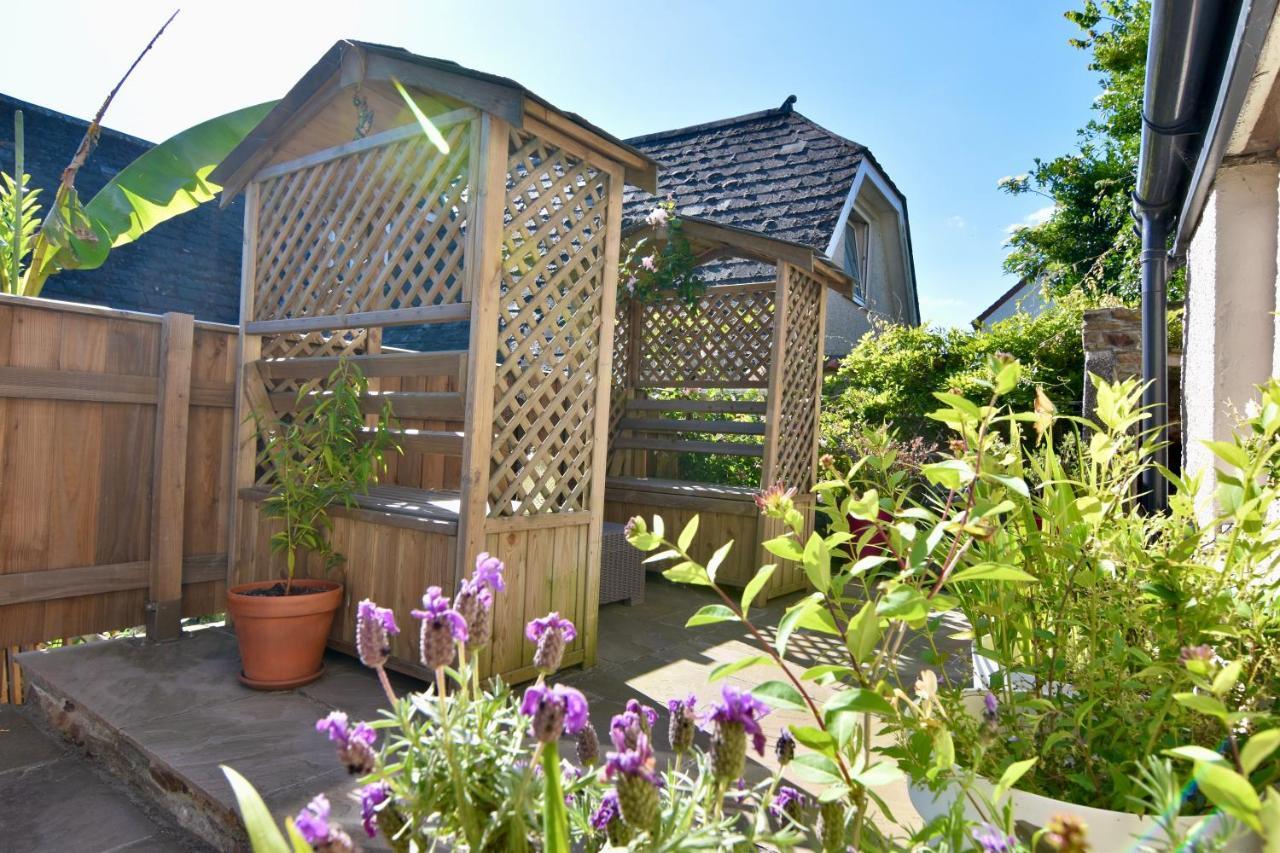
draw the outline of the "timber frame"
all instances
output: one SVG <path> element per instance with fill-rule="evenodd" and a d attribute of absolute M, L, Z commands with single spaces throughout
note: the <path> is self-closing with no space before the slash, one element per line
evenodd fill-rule
<path fill-rule="evenodd" d="M 243 189 L 246 209 L 237 401 L 239 430 L 234 478 L 238 504 L 231 531 L 230 583 L 281 576 L 281 560 L 269 552 L 273 527 L 259 509 L 271 483 L 252 413 L 288 419 L 300 394 L 323 393 L 324 379 L 342 357 L 357 363 L 370 379 L 369 417 L 390 403 L 401 453 L 356 507 L 334 509 L 333 545 L 347 560 L 340 571 L 346 594 L 330 644 L 350 651 L 358 600 L 371 597 L 404 617 L 430 584 L 451 593 L 482 551 L 505 561 L 507 590 L 495 600 L 495 639 L 482 653 L 482 668 L 516 682 L 533 677 L 525 622 L 555 609 L 580 627 L 565 664 L 594 663 L 609 401 L 623 185 L 655 183 L 655 163 L 574 115 L 559 111 L 512 81 L 385 47 L 346 41 L 336 44 L 211 176 L 225 187 L 224 200 Z M 433 353 L 395 350 L 383 344 L 384 328 L 469 321 L 468 349 Z M 392 665 L 424 676 L 412 631 L 394 638 Z M 446 144 L 433 143 L 391 84 L 401 82 Z M 319 577 L 325 569 L 309 560 L 302 572 Z"/>
<path fill-rule="evenodd" d="M 635 515 L 661 514 L 670 531 L 677 532 L 695 514 L 702 516 L 695 553 L 705 560 L 723 541 L 734 539 L 735 547 L 717 573 L 718 581 L 744 587 L 761 563 L 761 543 L 782 532 L 781 523 L 760 516 L 753 501 L 760 488 L 778 484 L 796 488 L 796 500 L 812 530 L 814 507 L 812 490 L 817 456 L 827 287 L 848 296 L 852 283 L 843 271 L 809 247 L 747 230 L 682 216 L 683 229 L 700 264 L 728 257 L 754 260 L 776 268 L 773 282 L 711 285 L 692 305 L 672 293 L 648 303 L 621 301 L 616 324 L 606 521 L 624 521 Z M 685 453 L 760 457 L 762 481 L 751 486 L 687 482 L 670 477 L 675 455 Z M 775 572 L 757 600 L 804 588 L 805 581 L 799 565 L 783 564 Z M 694 389 L 752 390 L 754 399 L 689 399 L 680 393 Z M 661 242 L 666 231 L 642 225 L 628 230 L 627 238 Z"/>

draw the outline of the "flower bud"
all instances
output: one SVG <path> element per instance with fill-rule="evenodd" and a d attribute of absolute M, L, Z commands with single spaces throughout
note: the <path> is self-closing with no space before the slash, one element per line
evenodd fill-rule
<path fill-rule="evenodd" d="M 594 765 L 599 760 L 599 749 L 600 745 L 597 731 L 591 723 L 587 722 L 579 733 L 576 748 L 578 760 L 585 767 Z"/>
<path fill-rule="evenodd" d="M 778 762 L 782 766 L 786 766 L 794 759 L 796 743 L 789 730 L 784 729 L 780 734 L 775 744 L 775 756 Z"/>
<path fill-rule="evenodd" d="M 729 784 L 741 778 L 745 769 L 746 733 L 742 724 L 735 722 L 723 722 L 718 724 L 712 736 L 711 749 L 711 765 L 714 778 L 722 784 Z"/>
<path fill-rule="evenodd" d="M 823 851 L 844 851 L 846 847 L 846 813 L 844 804 L 838 800 L 820 803 L 819 808 L 819 836 Z"/>

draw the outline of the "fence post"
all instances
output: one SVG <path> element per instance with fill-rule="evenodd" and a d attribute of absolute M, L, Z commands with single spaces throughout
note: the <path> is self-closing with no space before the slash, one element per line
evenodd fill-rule
<path fill-rule="evenodd" d="M 146 631 L 148 639 L 154 641 L 177 640 L 181 633 L 181 611 L 185 483 L 194 327 L 194 317 L 188 314 L 166 313 L 163 318 L 153 465 L 149 594 L 146 609 Z"/>

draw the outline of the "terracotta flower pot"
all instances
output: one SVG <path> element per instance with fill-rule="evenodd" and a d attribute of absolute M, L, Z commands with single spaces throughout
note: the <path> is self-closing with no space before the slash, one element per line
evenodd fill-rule
<path fill-rule="evenodd" d="M 228 591 L 228 611 L 232 618 L 239 645 L 242 662 L 241 682 L 253 688 L 267 690 L 284 690 L 310 683 L 323 673 L 323 653 L 336 611 L 344 601 L 342 584 L 323 580 L 295 579 L 292 586 L 322 591 L 287 596 L 249 595 L 248 591 L 270 588 L 279 581 L 263 581 L 237 585 Z"/>

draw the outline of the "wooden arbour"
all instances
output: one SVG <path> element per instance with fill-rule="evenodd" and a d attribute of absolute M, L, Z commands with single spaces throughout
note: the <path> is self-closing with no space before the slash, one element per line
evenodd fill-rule
<path fill-rule="evenodd" d="M 813 486 L 817 455 L 827 287 L 849 295 L 852 283 L 846 274 L 809 247 L 707 220 L 684 217 L 682 227 L 700 264 L 731 258 L 751 260 L 775 268 L 774 281 L 709 285 L 693 304 L 673 293 L 648 302 L 622 300 L 618 309 L 610 415 L 610 456 L 606 514 L 608 522 L 660 513 L 671 530 L 678 531 L 694 514 L 700 515 L 699 546 L 703 560 L 725 540 L 733 539 L 736 546 L 717 572 L 720 582 L 744 586 L 762 562 L 762 542 L 781 533 L 781 523 L 760 517 L 754 499 L 761 489 L 777 483 L 793 488 L 809 529 L 813 530 Z M 761 458 L 761 482 L 752 486 L 698 483 L 662 476 L 673 455 L 681 453 L 722 454 Z M 763 598 L 804 588 L 805 579 L 799 566 L 781 564 L 762 593 Z M 687 399 L 653 391 L 712 389 L 756 390 L 763 399 Z M 627 237 L 661 243 L 665 230 L 644 225 L 628 230 Z"/>
<path fill-rule="evenodd" d="M 330 644 L 350 651 L 357 601 L 371 597 L 404 618 L 430 584 L 452 592 L 482 550 L 505 560 L 508 588 L 495 603 L 495 638 L 481 659 L 486 670 L 516 681 L 532 676 L 525 621 L 555 609 L 579 625 L 579 637 L 565 655 L 566 664 L 594 661 L 609 387 L 623 185 L 654 185 L 657 173 L 651 160 L 572 114 L 563 113 L 512 81 L 382 46 L 341 41 L 298 83 L 214 174 L 228 198 L 243 189 L 246 205 L 238 406 L 241 419 L 236 474 L 239 504 L 232 537 L 231 582 L 280 577 L 282 562 L 270 554 L 271 525 L 259 512 L 270 478 L 250 411 L 288 418 L 300 392 L 322 393 L 324 379 L 343 357 L 359 365 L 372 382 L 367 407 L 371 421 L 388 402 L 397 420 L 394 436 L 404 452 L 356 507 L 334 510 L 333 545 L 344 557 L 345 599 Z M 468 321 L 468 347 L 449 351 L 413 351 L 385 346 L 384 329 Z M 402 670 L 421 673 L 414 631 L 396 637 L 392 663 Z M 402 86 L 444 142 L 431 138 L 395 87 Z M 324 569 L 311 562 L 306 573 L 320 577 Z"/>

